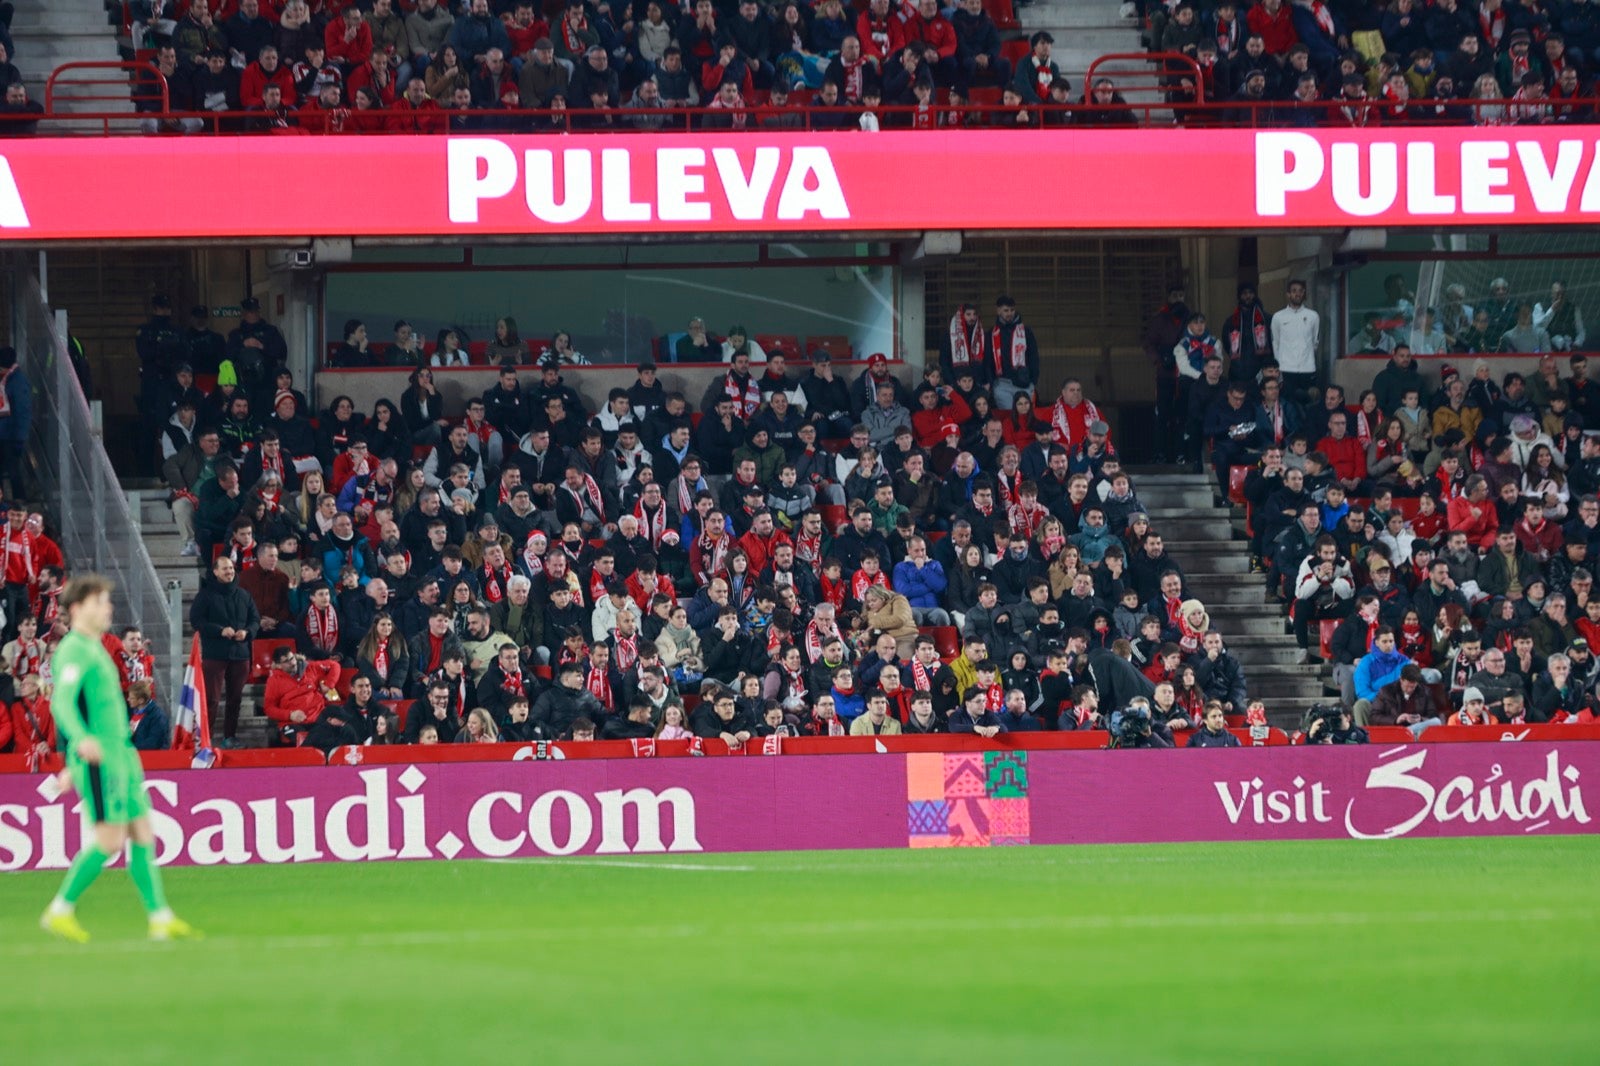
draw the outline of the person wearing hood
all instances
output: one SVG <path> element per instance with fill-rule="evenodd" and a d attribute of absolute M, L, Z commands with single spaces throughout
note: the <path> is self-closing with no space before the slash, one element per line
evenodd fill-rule
<path fill-rule="evenodd" d="M 1541 445 L 1549 448 L 1554 456 L 1561 457 L 1564 453 L 1556 447 L 1548 434 L 1544 433 L 1535 420 L 1528 415 L 1519 415 L 1511 420 L 1511 461 L 1521 468 L 1526 468 L 1535 450 Z"/>
<path fill-rule="evenodd" d="M 1412 665 L 1412 661 L 1397 649 L 1395 631 L 1387 625 L 1380 625 L 1377 629 L 1369 652 L 1357 662 L 1354 673 L 1353 686 L 1357 702 L 1364 702 L 1369 708 L 1383 687 L 1399 679 L 1401 670 L 1408 665 Z"/>
<path fill-rule="evenodd" d="M 1099 706 L 1109 708 L 1125 707 L 1136 697 L 1150 698 L 1154 695 L 1155 685 L 1137 669 L 1130 660 L 1132 646 L 1123 640 L 1116 640 L 1109 650 L 1091 649 L 1088 654 L 1089 676 L 1096 690 Z"/>
<path fill-rule="evenodd" d="M 1117 534 L 1106 520 L 1105 508 L 1101 504 L 1092 503 L 1084 507 L 1078 532 L 1068 538 L 1069 542 L 1079 549 L 1082 561 L 1089 565 L 1096 565 L 1102 562 L 1107 549 L 1118 542 Z M 1027 542 L 1020 542 L 1025 550 Z"/>
<path fill-rule="evenodd" d="M 235 564 L 226 554 L 213 560 L 211 576 L 203 582 L 191 607 L 190 624 L 200 638 L 203 677 L 208 698 L 207 714 L 221 702 L 224 707 L 222 738 L 219 747 L 235 748 L 243 689 L 250 670 L 251 642 L 259 631 L 260 619 L 253 600 L 235 581 Z"/>
<path fill-rule="evenodd" d="M 180 401 L 163 430 L 160 444 L 163 463 L 171 459 L 181 451 L 192 444 L 199 425 L 196 405 L 194 401 L 186 398 Z"/>

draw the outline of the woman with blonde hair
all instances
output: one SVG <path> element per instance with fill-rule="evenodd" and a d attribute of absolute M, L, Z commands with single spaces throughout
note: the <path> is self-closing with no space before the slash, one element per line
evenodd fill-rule
<path fill-rule="evenodd" d="M 489 712 L 480 706 L 470 711 L 464 726 L 455 738 L 455 743 L 495 743 L 499 741 L 498 730 Z"/>

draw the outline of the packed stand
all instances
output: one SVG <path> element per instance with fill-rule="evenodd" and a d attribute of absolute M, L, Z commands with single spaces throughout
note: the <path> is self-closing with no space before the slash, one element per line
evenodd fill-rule
<path fill-rule="evenodd" d="M 1353 401 L 1338 384 L 1322 385 L 1302 357 L 1320 344 L 1320 319 L 1305 304 L 1305 284 L 1290 281 L 1287 306 L 1269 315 L 1246 284 L 1219 340 L 1176 289 L 1151 322 L 1147 338 L 1164 397 L 1162 422 L 1181 459 L 1214 468 L 1218 493 L 1247 504 L 1254 567 L 1291 616 L 1302 662 L 1330 661 L 1343 706 L 1359 724 L 1412 726 L 1595 721 L 1600 663 L 1592 650 L 1600 625 L 1590 552 L 1600 538 L 1600 386 L 1588 377 L 1583 315 L 1559 281 L 1537 302 L 1515 300 L 1499 277 L 1475 308 L 1451 285 L 1446 308 L 1418 307 L 1396 275 L 1388 287 L 1394 307 L 1369 314 L 1346 350 L 1380 367 Z M 1526 370 L 1495 377 L 1481 353 L 1529 352 Z M 1461 355 L 1439 363 L 1439 380 L 1425 379 L 1413 358 L 1417 348 Z"/>
<path fill-rule="evenodd" d="M 411 370 L 405 394 L 360 413 L 341 395 L 314 413 L 276 357 L 282 339 L 252 304 L 234 337 L 177 327 L 164 301 L 139 336 L 147 410 L 163 416 L 157 441 L 188 553 L 209 571 L 191 612 L 224 745 L 237 738 L 240 699 L 254 669 L 266 672 L 265 708 L 279 742 L 330 749 L 340 744 L 596 738 L 720 738 L 735 746 L 769 736 L 1093 729 L 1130 715 L 1129 744 L 1230 743 L 1223 716 L 1247 713 L 1245 678 L 1148 519 L 1112 444 L 1108 426 L 1075 378 L 1049 406 L 1035 406 L 1039 343 L 1008 297 L 987 324 L 970 305 L 953 314 L 943 355 L 911 386 L 879 355 L 851 378 L 820 351 L 802 376 L 780 371 L 779 352 L 734 351 L 700 397 L 665 391 L 652 362 L 638 365 L 636 383 L 591 403 L 566 380 L 559 358 L 545 358 L 532 381 L 506 363 L 492 388 L 447 411 L 426 364 Z M 219 383 L 208 396 L 194 386 L 193 366 L 218 355 Z"/>
<path fill-rule="evenodd" d="M 374 0 L 369 4 L 264 3 L 252 0 L 191 0 L 137 26 L 143 57 L 159 72 L 135 76 L 134 98 L 147 132 L 323 133 L 796 128 L 830 129 L 929 128 L 970 123 L 1039 124 L 1041 104 L 1068 102 L 1071 88 L 1050 59 L 1050 34 L 1008 44 L 981 0 L 946 7 L 935 0 L 872 0 L 848 7 L 838 1 L 759 3 L 754 0 L 642 0 L 620 7 L 575 0 L 544 4 L 514 0 L 468 0 L 445 6 L 434 0 Z M 999 106 L 986 114 L 965 110 L 974 100 Z"/>
<path fill-rule="evenodd" d="M 1187 56 L 1199 68 L 1200 84 L 1196 87 L 1193 67 L 1169 77 L 1166 101 L 1181 106 L 1203 100 L 1228 105 L 1191 112 L 1181 120 L 1246 126 L 1337 127 L 1441 123 L 1483 125 L 1590 123 L 1595 119 L 1595 63 L 1600 60 L 1600 6 L 1586 0 L 1274 0 L 1135 0 L 1121 5 L 1124 16 L 1140 16 L 1150 51 Z"/>

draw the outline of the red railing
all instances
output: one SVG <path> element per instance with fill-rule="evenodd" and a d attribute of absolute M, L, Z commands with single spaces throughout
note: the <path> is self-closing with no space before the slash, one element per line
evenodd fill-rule
<path fill-rule="evenodd" d="M 1100 731 L 1010 733 L 987 739 L 968 734 L 823 737 L 791 737 L 769 747 L 759 737 L 732 751 L 719 738 L 700 741 L 656 741 L 647 746 L 629 741 L 572 741 L 477 744 L 411 745 L 336 748 L 326 757 L 315 748 L 241 749 L 216 752 L 218 769 L 335 765 L 480 761 L 497 762 L 536 759 L 626 759 L 641 758 L 871 754 L 943 751 L 1084 750 L 1105 749 L 1111 734 Z M 1491 743 L 1557 741 L 1600 742 L 1600 724 L 1540 724 L 1501 726 L 1440 726 L 1428 729 L 1417 739 L 1403 726 L 1374 726 L 1367 729 L 1372 744 L 1443 743 Z M 24 755 L 0 755 L 0 773 L 57 772 L 63 766 L 60 753 L 50 753 L 35 769 Z M 189 769 L 192 753 L 178 751 L 140 752 L 146 770 L 163 771 Z M 1273 728 L 1259 746 L 1282 747 L 1292 742 L 1284 730 Z M 1229 728 L 1245 748 L 1255 744 L 1248 728 Z M 1179 745 L 1187 743 L 1188 731 L 1176 734 Z"/>
<path fill-rule="evenodd" d="M 1548 101 L 1484 100 L 1412 101 L 1402 112 L 1389 101 L 1207 100 L 1199 66 L 1188 56 L 1174 53 L 1129 53 L 1101 56 L 1090 66 L 1082 102 L 1006 106 L 999 87 L 975 87 L 961 104 L 942 91 L 936 106 L 886 105 L 873 109 L 883 128 L 1035 127 L 1242 128 L 1532 124 L 1536 122 L 1600 123 L 1600 97 Z M 293 111 L 287 129 L 265 129 L 267 115 L 258 111 L 172 111 L 166 79 L 150 63 L 77 62 L 57 68 L 47 81 L 43 114 L 0 114 L 0 137 L 30 131 L 37 122 L 48 119 L 51 134 L 108 136 L 141 133 L 153 122 L 159 132 L 335 134 L 415 132 L 388 128 L 403 112 L 384 110 Z M 742 108 L 485 109 L 424 111 L 419 116 L 439 132 L 482 133 L 549 132 L 576 133 L 689 132 L 727 128 L 769 129 L 793 126 L 807 131 L 856 130 L 864 110 L 858 106 L 822 107 L 809 92 L 799 91 L 783 109 L 771 106 L 760 92 Z M 1111 75 L 1123 100 L 1105 105 L 1092 102 L 1093 81 Z M 136 114 L 81 108 L 85 104 L 127 100 L 132 80 Z M 1192 93 L 1176 87 L 1181 79 L 1193 83 Z M 81 77 L 88 71 L 105 72 L 103 77 Z"/>

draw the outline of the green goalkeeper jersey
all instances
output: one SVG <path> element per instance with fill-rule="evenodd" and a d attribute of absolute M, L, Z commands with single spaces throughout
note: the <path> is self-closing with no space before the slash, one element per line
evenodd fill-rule
<path fill-rule="evenodd" d="M 121 748 L 132 749 L 128 712 L 119 673 L 111 657 L 100 642 L 74 630 L 69 632 L 61 639 L 53 656 L 51 670 L 54 686 L 51 698 L 51 709 L 66 751 L 70 753 L 84 736 L 93 736 L 108 752 Z"/>

